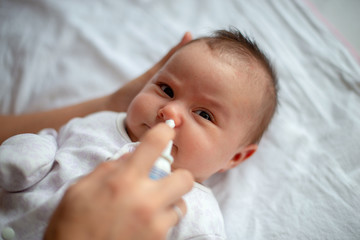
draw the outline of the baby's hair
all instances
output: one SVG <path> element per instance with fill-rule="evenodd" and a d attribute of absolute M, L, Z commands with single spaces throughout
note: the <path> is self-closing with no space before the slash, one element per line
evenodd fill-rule
<path fill-rule="evenodd" d="M 278 103 L 278 99 L 277 95 L 278 89 L 278 80 L 275 71 L 266 55 L 261 51 L 256 42 L 240 32 L 239 30 L 232 26 L 229 30 L 220 30 L 216 31 L 211 35 L 207 37 L 203 37 L 193 40 L 196 41 L 205 41 L 211 50 L 219 51 L 220 54 L 226 54 L 239 61 L 257 65 L 260 70 L 250 74 L 250 78 L 249 81 L 257 81 L 257 83 L 263 83 L 265 89 L 264 94 L 262 97 L 261 110 L 257 111 L 256 118 L 246 139 L 250 143 L 257 143 L 261 140 L 262 136 L 268 127 L 276 111 Z"/>

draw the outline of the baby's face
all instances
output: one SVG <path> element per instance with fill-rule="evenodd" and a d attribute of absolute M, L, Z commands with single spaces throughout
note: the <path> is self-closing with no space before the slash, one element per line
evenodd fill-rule
<path fill-rule="evenodd" d="M 223 61 L 202 42 L 195 42 L 178 51 L 158 73 L 153 78 L 135 98 L 129 107 L 126 122 L 128 132 L 132 141 L 138 141 L 144 133 L 158 123 L 172 118 L 176 125 L 175 130 L 176 134 L 172 154 L 175 159 L 171 169 L 184 168 L 190 170 L 197 181 L 202 182 L 216 172 L 226 170 L 233 167 L 245 158 L 247 146 L 241 144 L 248 130 L 252 112 L 254 95 L 247 82 L 248 76 L 247 71 L 236 71 L 230 64 Z"/>

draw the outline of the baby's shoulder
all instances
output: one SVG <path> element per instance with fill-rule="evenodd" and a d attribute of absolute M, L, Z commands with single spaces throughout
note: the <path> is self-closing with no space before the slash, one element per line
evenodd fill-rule
<path fill-rule="evenodd" d="M 74 118 L 68 122 L 65 126 L 72 125 L 70 126 L 76 125 L 80 125 L 84 126 L 89 125 L 102 125 L 102 124 L 111 122 L 112 123 L 121 115 L 126 114 L 124 113 L 115 112 L 109 111 L 100 111 L 102 112 L 98 112 L 90 114 L 84 117 L 80 117 Z"/>
<path fill-rule="evenodd" d="M 192 190 L 183 197 L 185 201 L 187 206 L 187 213 L 181 221 L 172 231 L 172 239 L 226 239 L 225 229 L 224 224 L 224 220 L 217 201 L 215 197 L 210 189 L 197 183 L 196 182 Z"/>
<path fill-rule="evenodd" d="M 220 220 L 221 218 L 222 220 L 222 215 L 217 201 L 211 190 L 203 185 L 199 184 L 200 183 L 195 183 L 193 189 L 183 197 L 186 203 L 189 210 L 190 215 L 210 215 L 211 213 L 212 217 L 214 217 L 218 216 Z"/>
<path fill-rule="evenodd" d="M 103 112 L 99 112 L 93 113 L 84 117 L 79 117 L 71 119 L 68 123 L 61 127 L 60 132 L 69 132 L 77 131 L 77 129 L 92 131 L 96 130 L 99 131 L 103 129 L 109 129 L 115 127 L 116 127 L 116 121 L 120 114 L 121 115 L 125 113 L 112 112 L 110 111 L 101 111 Z"/>
<path fill-rule="evenodd" d="M 126 114 L 117 112 L 105 111 L 94 113 L 85 117 L 79 118 L 75 118 L 71 120 L 65 125 L 60 129 L 58 139 L 60 145 L 65 141 L 72 139 L 76 142 L 79 141 L 84 141 L 94 139 L 110 138 L 111 139 L 120 137 L 119 136 L 118 126 L 119 118 L 125 118 Z"/>

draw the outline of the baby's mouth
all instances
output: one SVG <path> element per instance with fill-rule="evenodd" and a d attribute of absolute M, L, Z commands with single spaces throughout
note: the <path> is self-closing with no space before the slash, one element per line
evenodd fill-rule
<path fill-rule="evenodd" d="M 176 155 L 178 151 L 178 149 L 177 145 L 173 144 L 172 147 L 171 155 L 175 158 Z M 157 125 L 159 123 L 157 123 L 150 125 L 146 123 L 143 123 L 143 127 L 144 126 L 149 130 L 153 127 Z"/>
<path fill-rule="evenodd" d="M 178 150 L 178 148 L 174 143 L 172 147 L 171 155 L 175 158 L 175 156 Z"/>
<path fill-rule="evenodd" d="M 130 131 L 130 130 L 126 125 L 125 130 L 127 133 L 131 141 L 135 142 L 139 140 L 138 139 L 132 131 Z"/>

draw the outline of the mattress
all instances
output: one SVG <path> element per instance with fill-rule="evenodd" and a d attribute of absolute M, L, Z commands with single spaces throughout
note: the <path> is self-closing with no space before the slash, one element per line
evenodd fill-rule
<path fill-rule="evenodd" d="M 358 54 L 350 51 L 314 12 L 307 2 L 299 0 L 256 1 L 234 0 L 219 1 L 215 0 L 127 0 L 122 1 L 108 0 L 94 1 L 67 0 L 59 1 L 33 0 L 1 0 L 0 5 L 0 114 L 19 114 L 45 110 L 68 105 L 110 93 L 149 68 L 179 41 L 184 32 L 189 31 L 196 37 L 206 35 L 215 30 L 234 26 L 255 40 L 272 61 L 279 78 L 279 108 L 256 153 L 240 166 L 225 173 L 217 174 L 205 183 L 213 190 L 224 216 L 228 239 L 320 239 L 360 239 L 360 221 L 360 67 Z"/>

